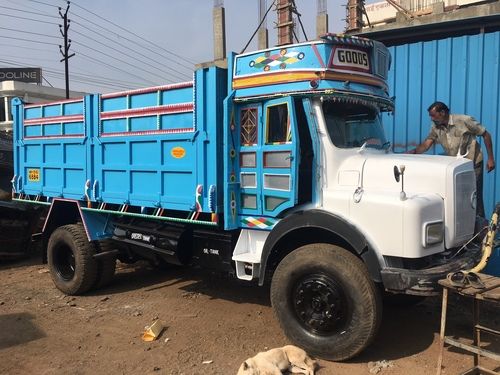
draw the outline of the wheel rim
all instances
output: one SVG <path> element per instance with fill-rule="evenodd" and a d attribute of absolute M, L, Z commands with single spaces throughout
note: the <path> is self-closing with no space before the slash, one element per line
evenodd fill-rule
<path fill-rule="evenodd" d="M 297 318 L 301 325 L 309 332 L 314 334 L 326 336 L 337 332 L 345 327 L 349 317 L 348 310 L 348 301 L 339 283 L 324 274 L 313 274 L 300 279 L 294 286 L 292 293 L 292 300 Z"/>
<path fill-rule="evenodd" d="M 54 267 L 57 274 L 60 278 L 66 281 L 72 280 L 75 274 L 75 258 L 72 249 L 68 246 L 59 246 L 54 253 Z"/>

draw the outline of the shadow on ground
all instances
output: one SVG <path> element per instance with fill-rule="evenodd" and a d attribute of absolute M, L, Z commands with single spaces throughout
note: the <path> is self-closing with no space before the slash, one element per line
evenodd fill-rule
<path fill-rule="evenodd" d="M 0 315 L 0 330 L 1 334 L 0 339 L 0 350 L 3 349 L 14 346 L 19 345 L 45 337 L 45 333 L 37 327 L 33 320 L 35 316 L 29 313 L 18 313 L 14 314 L 8 314 Z"/>
<path fill-rule="evenodd" d="M 222 299 L 237 303 L 253 303 L 270 307 L 269 286 L 260 287 L 255 283 L 244 282 L 234 277 L 203 269 L 187 267 L 172 267 L 165 270 L 152 267 L 146 262 L 139 262 L 132 265 L 120 264 L 119 269 L 109 287 L 87 293 L 87 295 L 108 295 L 117 294 L 132 290 L 143 289 L 147 291 L 151 291 L 178 285 L 179 288 L 187 293 L 198 293 L 208 296 L 212 299 Z"/>

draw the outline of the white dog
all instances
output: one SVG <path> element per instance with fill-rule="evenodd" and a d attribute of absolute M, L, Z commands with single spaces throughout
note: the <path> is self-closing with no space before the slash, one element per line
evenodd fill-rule
<path fill-rule="evenodd" d="M 309 375 L 314 375 L 316 363 L 307 354 L 304 350 L 292 345 L 288 345 L 281 348 L 275 348 L 265 352 L 261 352 L 243 362 L 239 369 L 237 375 L 281 375 L 282 371 L 286 370 L 293 373 Z"/>

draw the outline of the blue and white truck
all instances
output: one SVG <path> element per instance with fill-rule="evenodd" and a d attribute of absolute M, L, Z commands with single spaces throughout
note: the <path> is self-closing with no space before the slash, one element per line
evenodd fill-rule
<path fill-rule="evenodd" d="M 42 233 L 45 245 L 45 259 L 56 287 L 68 295 L 80 294 L 109 283 L 115 271 L 116 260 L 131 262 L 141 259 L 159 262 L 206 267 L 233 274 L 240 279 L 265 285 L 270 280 L 271 303 L 287 338 L 315 356 L 342 361 L 358 354 L 374 339 L 382 316 L 381 293 L 386 292 L 424 296 L 438 293 L 436 281 L 451 271 L 470 268 L 477 258 L 477 250 L 464 246 L 475 233 L 475 181 L 472 161 L 442 156 L 394 154 L 382 128 L 381 113 L 393 111 L 393 101 L 388 93 L 387 74 L 392 57 L 381 43 L 357 37 L 329 34 L 317 40 L 228 57 L 226 67 L 219 64 L 200 66 L 194 73 L 194 81 L 109 94 L 92 94 L 79 99 L 31 105 L 14 98 L 14 156 L 13 199 L 48 209 Z"/>

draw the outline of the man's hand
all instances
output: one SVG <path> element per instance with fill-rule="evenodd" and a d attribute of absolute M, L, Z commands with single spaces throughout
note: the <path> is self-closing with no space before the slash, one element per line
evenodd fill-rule
<path fill-rule="evenodd" d="M 495 168 L 495 162 L 493 158 L 489 158 L 487 162 L 487 169 L 488 173 L 494 170 Z"/>

